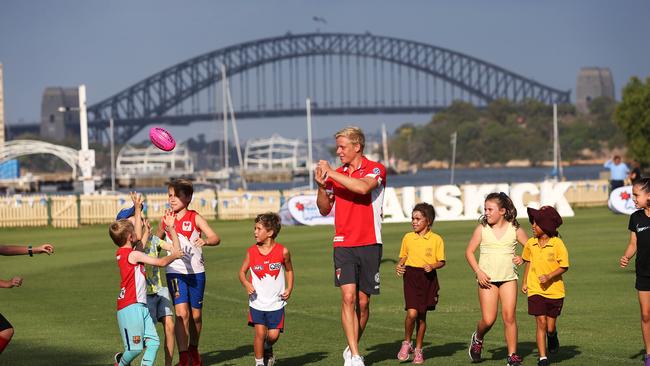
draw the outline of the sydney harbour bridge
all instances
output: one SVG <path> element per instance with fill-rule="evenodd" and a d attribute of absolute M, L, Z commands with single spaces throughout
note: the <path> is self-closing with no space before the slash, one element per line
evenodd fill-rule
<path fill-rule="evenodd" d="M 237 119 L 300 116 L 305 114 L 305 97 L 313 101 L 312 113 L 317 115 L 433 113 L 460 99 L 481 107 L 497 99 L 520 101 L 529 99 L 547 103 L 570 103 L 570 92 L 556 89 L 493 64 L 459 52 L 419 42 L 370 34 L 323 33 L 287 34 L 282 36 L 261 39 L 226 47 L 191 58 L 154 74 L 107 98 L 88 107 L 89 128 L 93 139 L 106 141 L 109 119 L 113 119 L 117 129 L 116 140 L 124 141 L 149 124 L 180 124 L 221 119 L 221 101 L 222 64 L 226 71 Z"/>

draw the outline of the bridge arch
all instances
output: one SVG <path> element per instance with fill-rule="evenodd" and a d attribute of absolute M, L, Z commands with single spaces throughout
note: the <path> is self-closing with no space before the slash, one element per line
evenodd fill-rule
<path fill-rule="evenodd" d="M 546 103 L 569 103 L 570 92 L 556 89 L 493 64 L 465 54 L 425 43 L 368 34 L 325 33 L 289 34 L 247 42 L 226 47 L 191 58 L 159 72 L 88 108 L 91 124 L 106 126 L 108 119 L 113 118 L 118 126 L 142 125 L 154 122 L 177 123 L 187 123 L 195 120 L 215 118 L 216 112 L 171 115 L 169 111 L 223 79 L 220 68 L 221 64 L 225 65 L 229 77 L 283 61 L 308 57 L 331 56 L 366 58 L 402 66 L 420 73 L 431 75 L 463 90 L 484 103 L 503 98 L 515 101 L 533 99 Z M 325 102 L 313 111 L 317 114 L 342 114 L 431 112 L 445 106 L 427 104 L 421 105 L 387 105 L 380 103 L 360 106 L 340 105 Z M 270 108 L 259 108 L 255 110 L 236 111 L 239 118 L 270 116 L 292 116 L 304 113 L 303 108 L 297 105 L 276 107 Z"/>

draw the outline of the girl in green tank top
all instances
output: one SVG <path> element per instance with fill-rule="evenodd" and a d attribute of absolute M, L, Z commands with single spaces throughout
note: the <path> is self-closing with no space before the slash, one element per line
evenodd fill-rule
<path fill-rule="evenodd" d="M 516 220 L 517 211 L 511 199 L 504 192 L 488 194 L 485 201 L 484 211 L 466 249 L 466 258 L 470 266 L 475 273 L 482 316 L 471 338 L 468 351 L 470 359 L 474 362 L 480 361 L 484 335 L 488 333 L 496 320 L 499 301 L 501 303 L 506 342 L 508 350 L 507 366 L 521 366 L 522 359 L 517 353 L 517 327 L 516 323 L 517 281 L 518 277 L 516 266 L 522 263 L 521 257 L 516 254 L 517 243 L 523 245 L 529 238 Z M 480 257 L 478 261 L 475 256 L 475 251 L 480 248 Z"/>

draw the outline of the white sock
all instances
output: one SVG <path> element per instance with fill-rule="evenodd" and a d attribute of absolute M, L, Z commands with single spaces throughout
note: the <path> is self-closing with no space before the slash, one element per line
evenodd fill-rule
<path fill-rule="evenodd" d="M 545 355 L 544 357 L 540 357 L 539 359 L 540 361 L 543 360 L 547 359 L 547 358 Z"/>
<path fill-rule="evenodd" d="M 264 361 L 262 357 L 262 359 L 259 359 L 255 358 L 256 366 L 262 366 L 264 365 Z"/>

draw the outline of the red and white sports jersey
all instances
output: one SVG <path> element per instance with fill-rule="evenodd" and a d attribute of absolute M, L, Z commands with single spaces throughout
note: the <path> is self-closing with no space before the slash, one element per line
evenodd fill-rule
<path fill-rule="evenodd" d="M 117 300 L 117 310 L 122 309 L 129 305 L 136 303 L 147 304 L 146 295 L 146 284 L 145 267 L 141 264 L 131 264 L 128 260 L 129 254 L 135 250 L 132 248 L 119 248 L 116 253 L 116 259 L 119 267 L 121 279 L 121 285 L 120 293 Z"/>
<path fill-rule="evenodd" d="M 378 181 L 378 186 L 367 194 L 363 195 L 352 192 L 329 177 L 326 182 L 326 188 L 329 193 L 333 193 L 335 198 L 335 235 L 333 241 L 334 247 L 350 247 L 363 246 L 382 243 L 381 230 L 383 197 L 386 184 L 386 168 L 381 164 L 370 160 L 363 156 L 360 166 L 352 172 L 346 164 L 335 170 L 350 177 L 359 179 L 366 177 L 370 177 Z"/>
<path fill-rule="evenodd" d="M 193 210 L 187 210 L 184 216 L 175 220 L 175 229 L 178 235 L 181 249 L 185 254 L 183 257 L 175 260 L 166 267 L 166 273 L 189 274 L 201 273 L 205 272 L 203 253 L 201 247 L 196 247 L 192 244 L 193 240 L 200 237 L 201 233 L 200 229 L 196 225 L 195 217 L 199 214 Z M 166 241 L 171 244 L 173 239 L 167 234 Z M 164 221 L 163 228 L 165 228 Z"/>
<path fill-rule="evenodd" d="M 250 281 L 255 289 L 255 293 L 249 297 L 249 306 L 257 310 L 264 311 L 273 311 L 281 309 L 286 305 L 286 301 L 282 300 L 280 296 L 285 291 L 284 248 L 281 244 L 276 243 L 270 252 L 266 255 L 261 254 L 256 244 L 248 249 L 250 274 Z"/>

